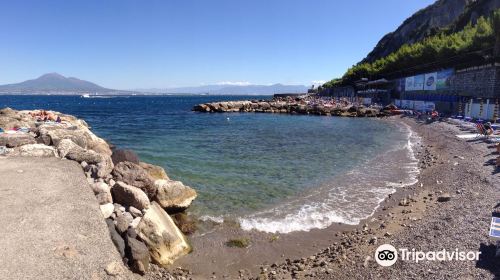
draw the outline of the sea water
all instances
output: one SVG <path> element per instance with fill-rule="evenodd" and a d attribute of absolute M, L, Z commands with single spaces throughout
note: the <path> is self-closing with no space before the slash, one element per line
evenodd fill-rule
<path fill-rule="evenodd" d="M 197 190 L 198 196 L 190 209 L 190 213 L 202 219 L 220 222 L 225 219 L 238 220 L 244 229 L 286 233 L 294 231 L 326 227 L 334 223 L 357 224 L 361 220 L 371 215 L 385 197 L 396 189 L 415 182 L 418 172 L 416 159 L 413 155 L 412 144 L 418 141 L 407 126 L 377 119 L 253 113 L 199 113 L 190 111 L 194 105 L 213 101 L 270 98 L 250 96 L 137 96 L 94 98 L 83 98 L 76 96 L 0 96 L 0 107 L 8 106 L 17 109 L 30 109 L 41 108 L 55 110 L 85 119 L 95 133 L 121 149 L 134 149 L 142 160 L 164 167 L 171 179 L 179 180 Z"/>

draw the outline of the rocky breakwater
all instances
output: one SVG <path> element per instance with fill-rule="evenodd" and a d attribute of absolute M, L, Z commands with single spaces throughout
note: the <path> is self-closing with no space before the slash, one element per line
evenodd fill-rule
<path fill-rule="evenodd" d="M 109 228 L 111 238 L 124 261 L 135 273 L 143 274 L 148 270 L 150 261 L 160 265 L 172 264 L 176 259 L 190 252 L 191 247 L 186 237 L 179 227 L 189 233 L 193 227 L 185 224 L 187 217 L 183 212 L 197 196 L 196 191 L 181 182 L 170 180 L 163 168 L 139 161 L 138 156 L 133 151 L 111 149 L 108 143 L 91 132 L 86 122 L 75 117 L 55 112 L 48 113 L 59 117 L 59 122 L 40 121 L 41 111 L 16 111 L 9 108 L 0 110 L 0 155 L 7 156 L 36 157 L 58 157 L 64 160 L 77 161 L 88 179 L 90 189 L 95 194 L 96 202 L 100 204 L 101 213 Z M 178 224 L 181 219 L 184 224 Z"/>
<path fill-rule="evenodd" d="M 388 114 L 379 109 L 362 106 L 346 105 L 348 106 L 330 106 L 318 104 L 304 104 L 292 102 L 281 101 L 273 99 L 271 100 L 257 100 L 233 101 L 206 103 L 194 106 L 193 111 L 211 113 L 220 112 L 224 113 L 231 112 L 248 112 L 271 113 L 298 114 L 324 115 L 329 116 L 362 117 L 370 117 L 385 116 Z"/>

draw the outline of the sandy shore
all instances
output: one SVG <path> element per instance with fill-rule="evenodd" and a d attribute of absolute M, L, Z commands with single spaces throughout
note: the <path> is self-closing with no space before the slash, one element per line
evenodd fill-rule
<path fill-rule="evenodd" d="M 500 179 L 492 161 L 497 157 L 493 145 L 480 141 L 459 140 L 455 135 L 464 132 L 451 124 L 440 122 L 429 124 L 417 123 L 412 119 L 400 118 L 407 124 L 423 139 L 416 155 L 420 162 L 421 172 L 418 183 L 401 189 L 385 200 L 372 217 L 355 226 L 336 224 L 326 229 L 275 235 L 252 231 L 244 231 L 232 224 L 222 224 L 210 232 L 192 239 L 194 252 L 176 262 L 174 266 L 165 270 L 154 267 L 147 277 L 151 279 L 166 278 L 168 274 L 183 271 L 182 275 L 195 279 L 205 279 L 211 277 L 232 279 L 236 278 L 303 279 L 382 279 L 406 278 L 457 279 L 493 279 L 500 271 L 500 261 L 494 259 L 494 240 L 488 237 L 488 231 L 492 208 L 500 201 L 499 187 Z M 382 268 L 373 259 L 376 248 L 383 243 L 393 244 L 396 248 L 412 248 L 423 251 L 452 250 L 481 251 L 480 261 L 428 261 L 416 263 L 399 261 L 390 268 Z M 250 237 L 251 245 L 247 248 L 231 248 L 225 245 L 230 238 Z M 438 197 L 450 194 L 451 200 L 438 203 Z"/>

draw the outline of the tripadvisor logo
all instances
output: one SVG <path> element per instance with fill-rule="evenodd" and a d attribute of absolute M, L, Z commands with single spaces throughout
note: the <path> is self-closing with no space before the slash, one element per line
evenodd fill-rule
<path fill-rule="evenodd" d="M 403 261 L 408 261 L 417 263 L 421 261 L 478 261 L 481 252 L 477 251 L 460 251 L 457 249 L 450 251 L 443 249 L 439 251 L 431 251 L 425 252 L 412 249 L 401 248 L 398 250 L 393 246 L 389 244 L 383 244 L 378 247 L 375 253 L 375 259 L 378 264 L 385 267 L 391 266 L 399 259 Z"/>
<path fill-rule="evenodd" d="M 380 246 L 376 249 L 375 255 L 375 259 L 378 264 L 385 267 L 390 266 L 391 266 L 397 261 L 398 255 L 396 248 L 389 244 L 384 244 Z"/>

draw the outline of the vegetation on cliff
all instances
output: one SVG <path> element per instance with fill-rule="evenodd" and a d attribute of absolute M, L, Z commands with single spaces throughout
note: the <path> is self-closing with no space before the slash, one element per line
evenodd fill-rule
<path fill-rule="evenodd" d="M 329 87 L 351 83 L 362 78 L 368 78 L 375 79 L 385 77 L 400 76 L 430 69 L 449 67 L 460 63 L 498 59 L 500 55 L 500 9 L 492 13 L 491 17 L 480 17 L 475 24 L 469 23 L 462 30 L 454 32 L 451 28 L 447 28 L 443 29 L 435 35 L 413 44 L 406 44 L 394 52 L 371 63 L 361 63 L 349 68 L 341 79 L 334 79 L 326 83 L 324 86 Z"/>

